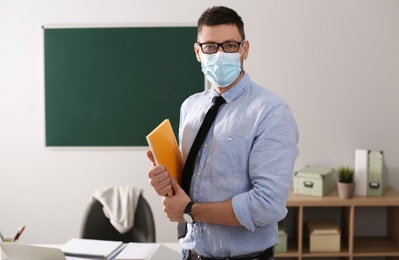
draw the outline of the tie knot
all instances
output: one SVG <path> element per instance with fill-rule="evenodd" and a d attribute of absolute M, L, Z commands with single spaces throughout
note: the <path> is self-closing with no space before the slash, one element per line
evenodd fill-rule
<path fill-rule="evenodd" d="M 224 98 L 221 96 L 214 96 L 212 99 L 212 105 L 215 106 L 220 106 L 224 103 L 226 102 Z"/>

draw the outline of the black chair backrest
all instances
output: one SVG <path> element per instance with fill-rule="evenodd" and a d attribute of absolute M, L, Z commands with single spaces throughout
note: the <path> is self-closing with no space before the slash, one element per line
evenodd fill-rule
<path fill-rule="evenodd" d="M 83 220 L 81 232 L 81 238 L 90 239 L 121 241 L 125 243 L 132 242 L 141 242 L 152 243 L 156 242 L 155 233 L 155 224 L 151 208 L 142 195 L 140 195 L 135 214 L 134 225 L 128 232 L 121 234 L 116 230 L 110 222 L 109 218 L 106 217 L 103 211 L 103 206 L 98 200 L 94 199 L 89 204 L 84 217 Z"/>

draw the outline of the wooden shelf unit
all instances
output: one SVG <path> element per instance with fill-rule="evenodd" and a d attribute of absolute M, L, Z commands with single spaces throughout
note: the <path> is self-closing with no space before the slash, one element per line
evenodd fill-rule
<path fill-rule="evenodd" d="M 322 197 L 310 196 L 294 194 L 292 190 L 290 196 L 287 202 L 288 214 L 284 222 L 290 222 L 287 228 L 288 237 L 287 252 L 274 254 L 276 259 L 318 259 L 323 258 L 349 260 L 365 260 L 378 259 L 399 260 L 399 192 L 389 188 L 382 197 L 356 196 L 351 199 L 342 199 L 338 197 L 338 193 L 336 189 Z M 323 253 L 309 252 L 309 239 L 306 228 L 306 216 L 310 215 L 314 218 L 324 219 L 322 212 L 329 217 L 335 215 L 341 230 L 341 252 L 327 252 Z M 386 234 L 382 236 L 363 236 L 355 233 L 355 217 L 362 218 L 361 212 L 356 212 L 366 208 L 376 210 L 385 210 L 384 219 L 377 219 L 387 228 L 382 232 Z M 360 228 L 367 230 L 371 226 L 364 224 Z M 310 213 L 321 213 L 321 217 L 313 215 L 320 215 Z"/>

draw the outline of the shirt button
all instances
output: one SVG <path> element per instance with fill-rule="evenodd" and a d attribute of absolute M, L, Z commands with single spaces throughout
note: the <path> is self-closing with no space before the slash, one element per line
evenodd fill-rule
<path fill-rule="evenodd" d="M 231 138 L 230 136 L 227 140 L 230 142 L 233 140 L 232 136 Z"/>
<path fill-rule="evenodd" d="M 200 176 L 201 174 L 201 172 L 197 172 L 197 176 Z"/>
<path fill-rule="evenodd" d="M 207 148 L 208 146 L 208 144 L 204 144 L 204 147 Z"/>
<path fill-rule="evenodd" d="M 199 230 L 197 229 L 195 229 L 195 234 L 199 234 Z"/>

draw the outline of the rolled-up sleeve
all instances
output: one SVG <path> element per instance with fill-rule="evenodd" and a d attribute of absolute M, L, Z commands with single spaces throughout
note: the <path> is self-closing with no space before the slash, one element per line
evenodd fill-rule
<path fill-rule="evenodd" d="M 232 199 L 234 213 L 241 224 L 249 230 L 254 231 L 258 228 L 280 221 L 286 216 L 287 212 L 286 203 L 293 181 L 294 164 L 299 152 L 298 147 L 298 131 L 296 123 L 292 114 L 288 106 L 282 102 L 275 105 L 264 114 L 259 125 L 248 160 L 249 177 L 251 182 L 252 187 L 249 191 L 235 195 Z"/>

